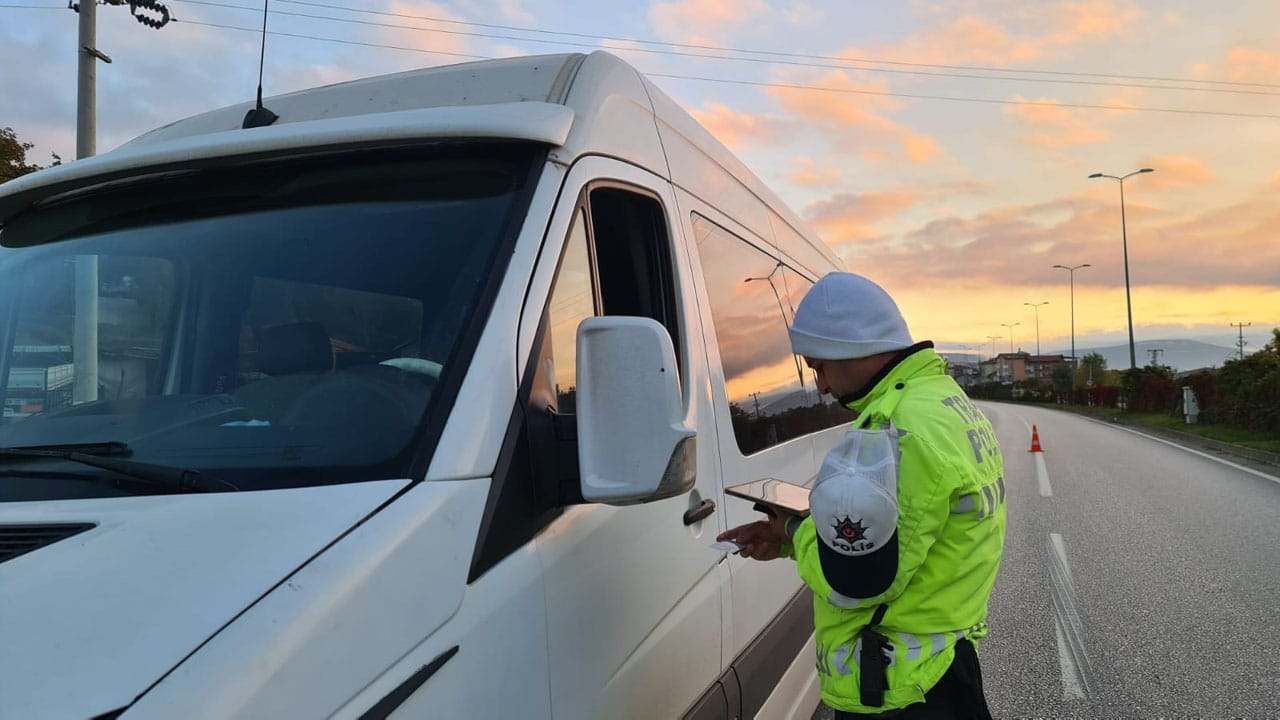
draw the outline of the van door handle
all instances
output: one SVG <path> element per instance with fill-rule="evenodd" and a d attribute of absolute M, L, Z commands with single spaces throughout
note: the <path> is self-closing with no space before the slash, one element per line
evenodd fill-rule
<path fill-rule="evenodd" d="M 683 523 L 687 526 L 704 519 L 713 513 L 716 507 L 714 500 L 710 499 L 704 499 L 699 506 L 686 511 L 683 516 Z"/>

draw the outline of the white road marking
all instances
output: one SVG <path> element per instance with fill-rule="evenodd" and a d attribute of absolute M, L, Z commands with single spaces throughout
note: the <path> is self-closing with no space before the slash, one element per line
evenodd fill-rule
<path fill-rule="evenodd" d="M 1062 536 L 1057 533 L 1050 533 L 1050 539 L 1057 553 L 1062 566 L 1066 573 L 1066 579 L 1073 594 L 1075 589 L 1072 575 L 1066 555 L 1065 546 Z"/>
<path fill-rule="evenodd" d="M 1052 492 L 1044 459 L 1043 454 L 1034 452 L 1037 476 L 1041 497 L 1052 497 Z M 1022 423 L 1026 429 L 1029 436 L 1032 431 L 1032 426 L 1025 419 L 1020 416 L 1015 415 Z"/>
<path fill-rule="evenodd" d="M 1056 617 L 1054 623 L 1059 657 L 1063 691 L 1063 699 L 1068 700 L 1081 700 L 1086 697 L 1085 690 L 1080 678 L 1078 670 L 1071 659 L 1061 623 Z"/>
<path fill-rule="evenodd" d="M 1040 493 L 1042 497 L 1052 497 L 1052 492 L 1043 453 L 1032 453 L 1035 457 L 1036 471 L 1039 484 Z"/>
<path fill-rule="evenodd" d="M 1048 545 L 1050 588 L 1055 614 L 1055 628 L 1059 657 L 1064 699 L 1079 700 L 1088 698 L 1091 692 L 1090 686 L 1091 666 L 1084 644 L 1083 635 L 1083 624 L 1075 605 L 1075 587 L 1066 558 L 1065 545 L 1060 534 L 1050 533 Z"/>
<path fill-rule="evenodd" d="M 1236 469 L 1271 481 L 1280 484 L 1280 478 L 1269 474 L 1228 461 L 1210 454 L 1206 453 L 1145 433 L 1112 423 L 1108 423 L 1097 420 L 1092 421 L 1106 426 L 1135 434 L 1185 451 L 1204 458 L 1209 459 Z"/>

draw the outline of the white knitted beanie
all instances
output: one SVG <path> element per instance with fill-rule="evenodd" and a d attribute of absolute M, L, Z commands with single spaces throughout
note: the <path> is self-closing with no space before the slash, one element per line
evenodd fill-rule
<path fill-rule="evenodd" d="M 794 320 L 789 330 L 793 352 L 804 357 L 829 360 L 854 359 L 907 348 L 913 344 L 908 328 L 895 302 L 881 287 L 864 277 L 852 273 L 832 272 L 820 279 L 805 296 L 796 310 Z"/>

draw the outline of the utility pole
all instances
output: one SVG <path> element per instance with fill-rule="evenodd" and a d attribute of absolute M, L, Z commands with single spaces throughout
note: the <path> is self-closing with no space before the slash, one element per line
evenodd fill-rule
<path fill-rule="evenodd" d="M 79 6 L 77 55 L 78 60 L 77 111 L 77 135 L 76 158 L 81 159 L 93 156 L 96 152 L 96 63 L 99 59 L 110 64 L 111 60 L 96 49 L 96 0 L 86 1 Z"/>
<path fill-rule="evenodd" d="M 759 394 L 758 391 L 750 393 L 754 400 L 755 406 L 755 410 L 756 420 L 759 420 L 761 416 L 760 413 L 760 409 L 758 397 Z"/>
<path fill-rule="evenodd" d="M 73 389 L 73 403 L 83 403 L 98 400 L 98 259 L 96 255 L 80 255 L 75 258 L 75 316 L 72 347 L 74 368 Z M 82 0 L 79 6 L 77 54 L 78 60 L 76 159 L 84 159 L 96 155 L 96 63 L 101 60 L 110 64 L 111 59 L 96 49 L 96 12 L 97 0 Z"/>
<path fill-rule="evenodd" d="M 74 375 L 72 391 L 74 403 L 91 402 L 98 399 L 98 380 L 99 268 L 97 255 L 80 255 L 75 258 L 75 314 L 72 349 Z M 76 159 L 81 160 L 96 155 L 96 63 L 100 61 L 111 64 L 111 58 L 96 48 L 96 12 L 98 0 L 80 0 L 79 4 L 70 6 L 78 12 L 77 73 L 77 112 Z M 137 21 L 157 30 L 171 20 L 169 9 L 157 0 L 137 0 L 129 5 Z M 121 6 L 126 0 L 105 0 L 105 4 Z M 158 18 L 148 17 L 147 12 L 158 13 Z"/>
<path fill-rule="evenodd" d="M 1231 323 L 1231 327 L 1236 327 L 1239 331 L 1237 346 L 1239 351 L 1239 359 L 1244 360 L 1244 348 L 1247 343 L 1243 338 L 1243 327 L 1247 327 L 1251 326 L 1251 323 Z"/>
<path fill-rule="evenodd" d="M 96 155 L 96 62 L 100 60 L 108 64 L 113 60 L 96 48 L 96 18 L 97 0 L 84 0 L 71 6 L 79 15 L 77 53 L 78 64 L 77 101 L 77 160 Z M 155 29 L 163 28 L 172 19 L 169 9 L 158 0 L 136 0 L 128 3 L 132 14 L 139 23 Z M 103 4 L 117 6 L 125 4 L 126 0 L 103 0 Z M 155 13 L 156 17 L 151 17 L 146 13 Z"/>

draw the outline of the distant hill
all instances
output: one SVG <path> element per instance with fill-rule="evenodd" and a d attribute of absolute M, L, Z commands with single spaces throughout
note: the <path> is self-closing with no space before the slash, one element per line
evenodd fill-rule
<path fill-rule="evenodd" d="M 1226 360 L 1237 357 L 1238 351 L 1234 348 L 1185 339 L 1140 341 L 1135 343 L 1136 359 L 1139 367 L 1151 364 L 1151 349 L 1159 349 L 1158 362 L 1180 371 L 1222 366 Z M 1080 358 L 1089 353 L 1098 353 L 1104 357 L 1109 369 L 1123 370 L 1129 368 L 1129 347 L 1125 344 L 1101 347 L 1076 347 Z M 1069 354 L 1069 348 L 1050 352 Z"/>
<path fill-rule="evenodd" d="M 1232 347 L 1221 346 L 1189 339 L 1143 340 L 1135 344 L 1137 362 L 1140 367 L 1151 364 L 1151 349 L 1161 349 L 1158 359 L 1159 364 L 1170 366 L 1179 371 L 1222 366 L 1226 360 L 1237 357 L 1238 351 Z M 1080 357 L 1092 352 L 1100 353 L 1105 358 L 1108 369 L 1123 370 L 1129 368 L 1129 353 L 1127 344 L 1098 347 L 1077 347 L 1077 352 Z M 975 364 L 979 359 L 988 360 L 987 352 L 980 358 L 974 353 L 943 352 L 939 354 L 950 363 Z M 1069 348 L 1045 348 L 1045 355 L 1061 354 L 1069 357 Z M 1034 351 L 1034 348 L 1020 348 L 1025 351 Z"/>

